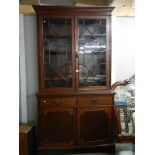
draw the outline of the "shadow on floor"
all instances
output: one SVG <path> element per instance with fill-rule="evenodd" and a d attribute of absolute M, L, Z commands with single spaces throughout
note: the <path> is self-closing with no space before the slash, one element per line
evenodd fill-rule
<path fill-rule="evenodd" d="M 60 150 L 62 151 L 58 150 L 60 151 L 56 150 L 38 150 L 37 155 L 135 155 L 134 148 L 134 144 L 124 143 L 117 143 L 116 146 L 116 150 L 115 154 L 102 153 L 97 150 L 96 151 L 95 153 L 93 150 L 93 153 L 82 153 L 78 152 L 78 153 L 73 151 L 72 149 L 72 151 Z"/>

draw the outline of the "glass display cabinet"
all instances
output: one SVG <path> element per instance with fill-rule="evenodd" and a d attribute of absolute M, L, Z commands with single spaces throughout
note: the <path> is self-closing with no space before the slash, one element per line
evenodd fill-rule
<path fill-rule="evenodd" d="M 134 141 L 135 127 L 135 75 L 133 75 L 130 79 L 122 81 L 117 82 L 112 85 L 112 89 L 116 92 L 114 99 L 115 105 L 115 110 L 117 133 L 117 140 L 120 142 L 132 142 Z"/>
<path fill-rule="evenodd" d="M 39 108 L 40 146 L 44 148 L 53 148 L 57 147 L 61 148 L 68 147 L 90 147 L 102 145 L 102 147 L 107 147 L 110 151 L 114 150 L 113 118 L 114 101 L 114 91 L 111 90 L 111 13 L 114 7 L 64 7 L 34 6 L 37 15 L 38 29 L 38 51 L 39 73 L 39 91 L 37 95 Z"/>

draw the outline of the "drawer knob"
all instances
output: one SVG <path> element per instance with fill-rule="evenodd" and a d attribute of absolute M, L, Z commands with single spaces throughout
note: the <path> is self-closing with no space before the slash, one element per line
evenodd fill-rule
<path fill-rule="evenodd" d="M 98 101 L 94 99 L 92 100 L 91 101 L 92 104 L 97 104 L 98 102 Z"/>
<path fill-rule="evenodd" d="M 57 105 L 61 104 L 62 102 L 62 100 L 52 100 L 53 103 Z"/>

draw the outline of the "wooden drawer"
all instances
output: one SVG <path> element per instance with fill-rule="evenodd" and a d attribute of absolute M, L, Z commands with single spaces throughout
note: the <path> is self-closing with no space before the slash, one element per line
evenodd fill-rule
<path fill-rule="evenodd" d="M 108 104 L 108 105 L 113 103 L 113 101 L 112 97 L 86 97 L 84 98 L 79 98 L 78 101 L 78 105 L 84 105 L 88 106 L 97 105 L 104 105 Z"/>
<path fill-rule="evenodd" d="M 75 106 L 76 104 L 76 99 L 74 98 L 48 98 L 44 99 L 41 99 L 41 105 L 48 105 L 46 106 L 50 105 L 49 106 L 59 107 L 63 106 L 61 107 L 67 106 L 65 107 Z"/>

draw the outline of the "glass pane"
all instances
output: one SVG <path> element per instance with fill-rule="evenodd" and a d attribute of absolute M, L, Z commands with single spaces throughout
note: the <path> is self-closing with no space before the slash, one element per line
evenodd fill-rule
<path fill-rule="evenodd" d="M 89 86 L 101 86 L 106 85 L 106 20 L 104 19 L 79 19 L 79 39 L 78 44 L 79 64 L 79 83 L 80 87 Z"/>
<path fill-rule="evenodd" d="M 71 24 L 71 19 L 43 19 L 43 30 L 44 44 L 43 42 L 44 48 L 44 55 L 45 83 L 45 87 L 72 87 L 72 42 L 71 29 L 72 31 Z"/>

